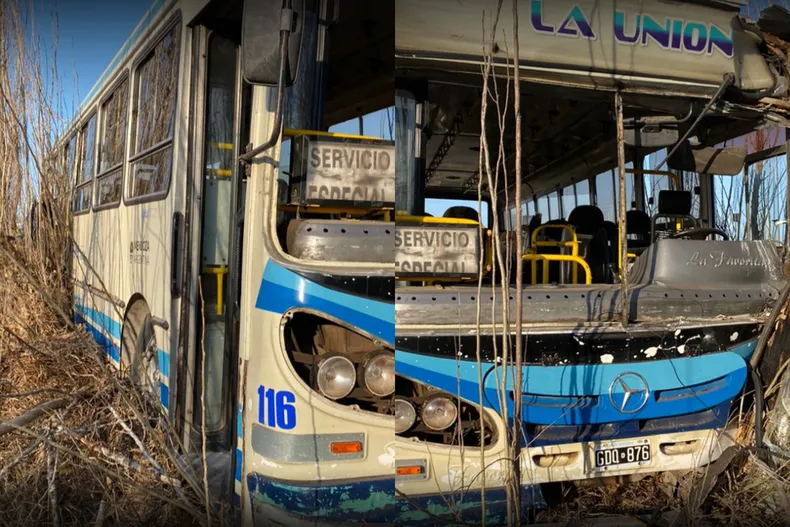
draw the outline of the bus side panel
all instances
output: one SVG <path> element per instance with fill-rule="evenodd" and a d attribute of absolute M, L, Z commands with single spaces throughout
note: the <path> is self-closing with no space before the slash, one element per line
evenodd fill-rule
<path fill-rule="evenodd" d="M 308 309 L 346 321 L 364 331 L 388 341 L 394 337 L 394 310 L 392 306 L 326 289 L 269 260 L 257 286 L 248 300 L 255 307 L 248 312 L 249 323 L 243 330 L 242 343 L 247 355 L 243 404 L 244 412 L 243 469 L 237 472 L 237 482 L 243 486 L 245 508 L 249 505 L 255 513 L 255 522 L 265 523 L 271 517 L 263 510 L 272 506 L 296 517 L 325 521 L 343 519 L 348 522 L 376 518 L 385 521 L 393 514 L 394 488 L 393 423 L 387 416 L 357 411 L 321 396 L 299 378 L 285 350 L 282 333 L 283 315 L 292 309 Z M 333 455 L 329 446 L 332 442 L 362 441 L 364 451 L 358 455 Z"/>

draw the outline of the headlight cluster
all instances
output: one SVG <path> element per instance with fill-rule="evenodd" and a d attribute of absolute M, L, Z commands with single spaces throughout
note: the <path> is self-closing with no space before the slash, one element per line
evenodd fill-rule
<path fill-rule="evenodd" d="M 458 408 L 455 402 L 448 397 L 443 395 L 429 397 L 420 407 L 420 419 L 426 427 L 435 431 L 442 431 L 447 429 L 455 423 L 458 417 Z M 416 423 L 417 412 L 413 404 L 404 398 L 396 397 L 394 404 L 395 410 L 395 423 L 396 433 L 402 433 L 410 429 Z"/>
<path fill-rule="evenodd" d="M 351 360 L 342 354 L 328 354 L 322 357 L 318 364 L 316 379 L 316 388 L 325 396 L 333 400 L 342 399 L 352 393 L 357 383 L 371 394 L 378 397 L 386 397 L 395 392 L 395 368 L 394 353 L 383 350 L 370 353 L 362 360 L 357 368 Z"/>

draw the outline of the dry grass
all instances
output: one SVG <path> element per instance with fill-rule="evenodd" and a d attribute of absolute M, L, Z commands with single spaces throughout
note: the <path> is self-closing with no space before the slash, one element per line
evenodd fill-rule
<path fill-rule="evenodd" d="M 0 525 L 188 525 L 205 523 L 202 489 L 186 484 L 189 472 L 176 466 L 174 442 L 166 425 L 159 419 L 157 409 L 136 397 L 136 391 L 114 378 L 102 363 L 101 352 L 83 330 L 71 328 L 51 306 L 45 303 L 40 292 L 17 273 L 0 283 L 0 364 L 0 423 L 5 423 L 44 402 L 67 398 L 62 408 L 48 413 L 19 430 L 0 436 Z M 0 271 L 5 279 L 16 266 L 0 255 Z M 144 446 L 146 453 L 137 445 L 132 433 Z M 126 432 L 121 421 L 132 431 Z"/>
<path fill-rule="evenodd" d="M 63 526 L 104 525 L 202 525 L 217 523 L 223 515 L 210 511 L 199 479 L 178 455 L 177 439 L 160 415 L 157 407 L 140 398 L 137 391 L 114 375 L 103 354 L 89 336 L 70 322 L 72 287 L 70 272 L 71 252 L 70 181 L 65 175 L 63 156 L 54 155 L 56 139 L 64 129 L 64 106 L 55 65 L 57 45 L 42 46 L 42 34 L 58 31 L 41 23 L 40 15 L 51 7 L 35 1 L 0 0 L 0 526 L 45 525 Z M 41 213 L 32 221 L 34 204 Z M 45 411 L 30 411 L 46 403 Z"/>

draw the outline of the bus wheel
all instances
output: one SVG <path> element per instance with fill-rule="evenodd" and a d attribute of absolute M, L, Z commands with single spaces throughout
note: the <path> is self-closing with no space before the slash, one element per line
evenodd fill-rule
<path fill-rule="evenodd" d="M 143 325 L 140 339 L 138 339 L 135 357 L 135 361 L 132 368 L 132 380 L 155 404 L 158 400 L 159 394 L 158 363 L 158 348 L 152 322 L 149 314 L 145 319 Z"/>
<path fill-rule="evenodd" d="M 153 325 L 150 314 L 146 311 L 143 316 L 133 316 L 128 318 L 124 332 L 124 351 L 121 357 L 121 372 L 127 376 L 134 386 L 153 404 L 157 404 L 159 399 L 158 354 L 158 347 Z"/>

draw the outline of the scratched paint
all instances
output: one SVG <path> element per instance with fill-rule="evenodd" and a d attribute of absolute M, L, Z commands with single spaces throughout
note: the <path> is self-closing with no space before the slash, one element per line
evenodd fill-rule
<path fill-rule="evenodd" d="M 357 522 L 361 521 L 388 522 L 394 520 L 395 508 L 394 478 L 363 482 L 321 486 L 316 486 L 308 484 L 302 485 L 275 481 L 256 474 L 249 474 L 246 479 L 254 515 L 257 509 L 256 504 L 266 504 L 302 517 L 332 521 Z"/>

